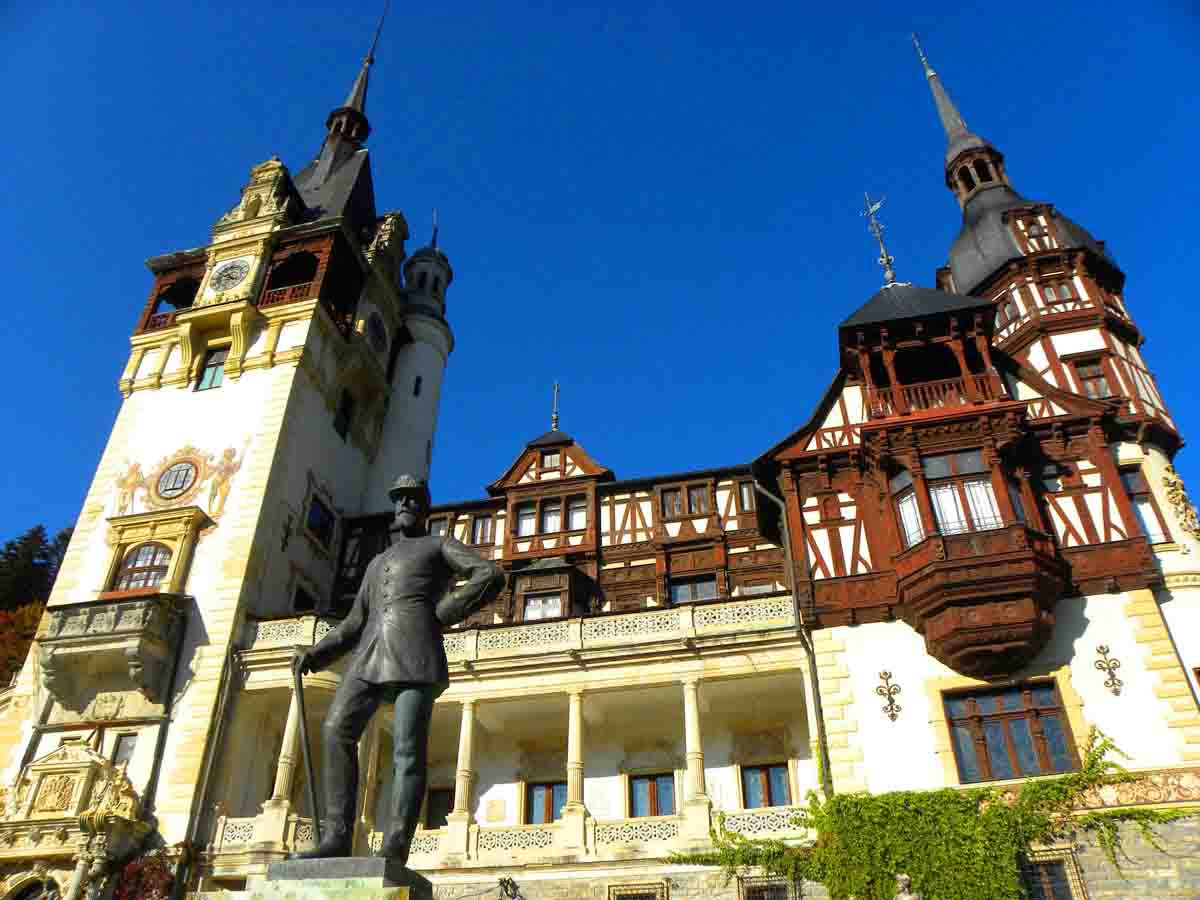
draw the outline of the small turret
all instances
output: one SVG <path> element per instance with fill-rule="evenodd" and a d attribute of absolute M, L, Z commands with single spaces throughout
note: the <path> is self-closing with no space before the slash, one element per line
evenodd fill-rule
<path fill-rule="evenodd" d="M 426 307 L 435 311 L 439 317 L 445 314 L 445 292 L 453 279 L 453 270 L 445 253 L 438 248 L 438 230 L 437 215 L 435 209 L 433 228 L 430 244 L 414 252 L 405 263 L 404 268 L 406 291 L 411 306 Z"/>

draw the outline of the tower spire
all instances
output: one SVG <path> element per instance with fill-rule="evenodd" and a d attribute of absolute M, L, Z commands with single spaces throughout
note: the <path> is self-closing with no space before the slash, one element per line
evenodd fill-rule
<path fill-rule="evenodd" d="M 377 26 L 368 52 L 363 61 L 362 67 L 351 88 L 343 107 L 357 111 L 365 116 L 365 108 L 370 66 L 374 63 L 375 54 L 384 23 L 390 8 L 390 0 L 386 0 L 385 7 Z"/>
<path fill-rule="evenodd" d="M 916 33 L 914 31 L 912 39 L 928 82 L 941 122 L 951 147 L 965 137 L 977 137 L 973 135 L 943 85 L 940 78 L 927 59 Z"/>
<path fill-rule="evenodd" d="M 892 266 L 894 259 L 888 252 L 883 237 L 884 226 L 879 222 L 875 214 L 882 208 L 886 198 L 881 198 L 877 201 L 872 201 L 868 193 L 864 191 L 864 211 L 860 214 L 868 219 L 868 228 L 877 240 L 880 250 L 879 263 L 884 269 L 885 287 L 890 287 L 897 284 L 894 270 Z"/>
<path fill-rule="evenodd" d="M 559 422 L 558 406 L 559 386 L 558 382 L 554 382 L 553 387 L 553 401 L 551 423 L 551 431 L 557 431 Z"/>
<path fill-rule="evenodd" d="M 434 249 L 438 249 L 439 226 L 438 215 L 438 211 L 435 206 L 432 211 L 432 233 L 430 246 Z"/>

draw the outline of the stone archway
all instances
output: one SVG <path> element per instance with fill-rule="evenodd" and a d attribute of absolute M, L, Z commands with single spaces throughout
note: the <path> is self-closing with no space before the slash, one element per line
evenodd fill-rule
<path fill-rule="evenodd" d="M 57 882 L 52 878 L 40 875 L 32 875 L 28 878 L 22 880 L 17 884 L 4 896 L 4 900 L 61 900 L 61 891 Z"/>

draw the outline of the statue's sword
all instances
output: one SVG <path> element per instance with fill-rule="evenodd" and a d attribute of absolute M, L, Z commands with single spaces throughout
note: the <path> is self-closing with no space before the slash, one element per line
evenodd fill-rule
<path fill-rule="evenodd" d="M 297 702 L 303 759 L 306 771 L 308 792 L 314 832 L 314 838 L 317 845 L 321 844 L 321 820 L 317 801 L 318 793 L 309 739 L 302 675 L 300 668 L 302 655 L 298 654 L 293 663 L 294 691 Z"/>

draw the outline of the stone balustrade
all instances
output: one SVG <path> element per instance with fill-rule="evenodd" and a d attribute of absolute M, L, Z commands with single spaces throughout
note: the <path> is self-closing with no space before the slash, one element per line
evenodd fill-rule
<path fill-rule="evenodd" d="M 754 597 L 653 609 L 639 612 L 450 631 L 443 636 L 447 659 L 452 663 L 471 663 L 476 661 L 624 647 L 662 641 L 681 641 L 731 634 L 740 635 L 795 627 L 795 618 L 791 593 L 776 593 Z M 275 647 L 312 645 L 337 623 L 314 615 L 249 623 L 249 647 L 255 650 Z"/>
<path fill-rule="evenodd" d="M 805 836 L 806 831 L 795 824 L 795 819 L 801 811 L 801 807 L 788 806 L 784 807 L 769 807 L 725 813 L 714 817 L 718 819 L 726 832 L 739 834 L 750 839 L 765 838 L 801 838 Z"/>

